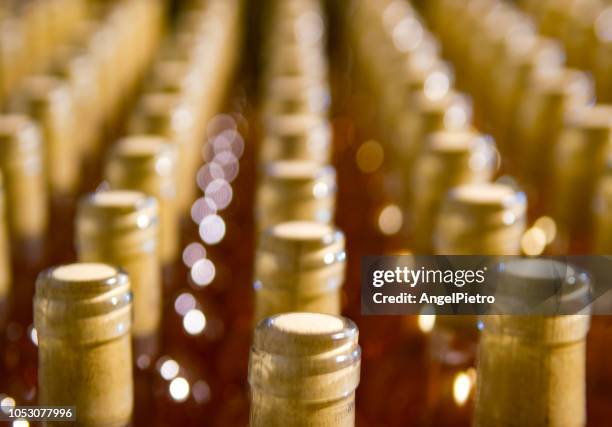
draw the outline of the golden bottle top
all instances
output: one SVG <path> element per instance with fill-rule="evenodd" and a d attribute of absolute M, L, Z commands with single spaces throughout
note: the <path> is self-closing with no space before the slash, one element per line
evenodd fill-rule
<path fill-rule="evenodd" d="M 298 312 L 282 314 L 265 319 L 255 329 L 249 367 L 249 381 L 252 395 L 250 421 L 250 427 L 277 427 L 290 425 L 297 427 L 315 426 L 322 427 L 353 427 L 355 422 L 355 391 L 359 383 L 361 350 L 358 344 L 358 329 L 353 322 L 345 318 L 322 314 Z"/>
<path fill-rule="evenodd" d="M 35 123 L 26 116 L 18 115 L 1 115 L 0 120 L 0 167 L 3 172 L 6 203 L 11 208 L 6 211 L 8 225 L 13 241 L 41 241 L 46 232 L 48 224 L 48 202 L 43 155 L 43 145 L 40 132 Z"/>
<path fill-rule="evenodd" d="M 274 224 L 287 221 L 302 220 L 329 223 L 333 220 L 335 209 L 336 181 L 336 171 L 331 165 L 323 165 L 312 161 L 296 160 L 282 160 L 270 163 L 264 168 L 257 191 L 256 210 L 256 219 L 259 230 L 264 230 Z"/>
<path fill-rule="evenodd" d="M 177 173 L 177 152 L 176 147 L 163 138 L 145 135 L 134 135 L 120 140 L 113 149 L 105 169 L 105 176 L 112 189 L 140 191 L 157 199 L 159 206 L 159 251 L 162 263 L 168 265 L 175 261 L 179 250 L 179 215 L 176 197 Z"/>
<path fill-rule="evenodd" d="M 158 253 L 158 235 L 159 231 L 158 204 L 156 199 L 136 191 L 115 190 L 89 194 L 80 200 L 76 220 L 76 244 L 79 261 L 86 262 L 103 262 L 120 266 L 129 274 L 132 290 L 134 294 L 134 313 L 133 334 L 136 339 L 146 339 L 156 335 L 160 324 L 161 312 L 161 270 Z"/>
<path fill-rule="evenodd" d="M 553 165 L 555 188 L 555 196 L 553 200 L 555 218 L 562 229 L 575 235 L 589 233 L 592 226 L 592 212 L 588 209 L 575 209 L 579 206 L 589 206 L 594 198 L 597 184 L 606 167 L 606 162 L 609 156 L 609 147 L 612 140 L 612 106 L 600 104 L 593 107 L 587 107 L 567 116 L 564 127 L 559 137 L 556 148 Z"/>
<path fill-rule="evenodd" d="M 527 202 L 525 194 L 506 185 L 495 183 L 478 183 L 459 186 L 450 191 L 443 202 L 437 221 L 433 238 L 435 253 L 445 255 L 520 255 L 520 241 L 525 229 Z"/>
<path fill-rule="evenodd" d="M 12 275 L 11 276 L 9 237 L 6 222 L 6 202 L 4 184 L 2 179 L 2 175 L 0 172 L 0 326 L 3 322 L 3 316 L 8 296 L 10 292 Z"/>
<path fill-rule="evenodd" d="M 49 188 L 53 194 L 71 194 L 75 191 L 78 184 L 80 165 L 80 151 L 76 142 L 74 101 L 68 84 L 60 79 L 46 75 L 28 77 L 24 82 L 24 98 L 16 100 L 19 110 L 25 112 L 38 122 L 43 134 L 45 145 L 46 169 Z"/>
<path fill-rule="evenodd" d="M 116 268 L 106 264 L 85 263 L 65 265 L 47 270 L 38 276 L 34 301 L 34 324 L 37 334 L 39 363 L 38 367 L 39 405 L 75 406 L 78 424 L 85 426 L 125 426 L 129 424 L 133 406 L 132 359 L 130 338 L 132 298 L 128 276 Z"/>
<path fill-rule="evenodd" d="M 308 311 L 339 314 L 341 309 L 341 289 L 345 276 L 346 259 L 344 234 L 333 226 L 314 222 L 302 221 L 291 221 L 274 225 L 261 234 L 255 260 L 256 322 L 273 314 L 291 311 Z"/>
<path fill-rule="evenodd" d="M 588 312 L 581 314 L 538 316 L 502 315 L 487 315 L 482 317 L 482 333 L 478 356 L 478 379 L 474 426 L 485 427 L 496 425 L 530 427 L 548 426 L 581 427 L 586 425 L 585 384 L 585 341 L 590 322 Z M 516 288 L 514 295 L 520 301 L 530 289 L 545 287 L 556 289 L 565 280 L 572 278 L 572 286 L 564 285 L 572 290 L 565 293 L 554 303 L 563 311 L 575 304 L 582 308 L 590 287 L 575 268 L 556 261 L 537 259 L 518 259 L 506 263 L 503 275 L 508 285 Z"/>
<path fill-rule="evenodd" d="M 316 115 L 300 114 L 282 114 L 273 117 L 269 117 L 265 124 L 265 136 L 262 142 L 260 152 L 260 160 L 262 164 L 279 160 L 308 160 L 325 164 L 329 162 L 331 155 L 331 130 L 328 121 Z"/>
<path fill-rule="evenodd" d="M 433 244 L 432 237 L 441 205 L 446 195 L 451 188 L 465 184 L 489 182 L 498 167 L 498 154 L 492 139 L 488 137 L 471 130 L 463 131 L 443 131 L 431 133 L 415 163 L 410 187 L 412 191 L 410 204 L 414 226 L 414 247 L 420 253 L 431 253 Z"/>

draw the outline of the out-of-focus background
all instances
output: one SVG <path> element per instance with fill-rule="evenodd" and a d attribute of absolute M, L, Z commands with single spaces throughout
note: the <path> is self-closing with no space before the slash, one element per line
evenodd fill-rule
<path fill-rule="evenodd" d="M 321 267 L 319 283 L 330 277 L 341 282 L 331 309 L 357 323 L 362 351 L 360 383 L 356 393 L 356 426 L 470 426 L 478 398 L 488 406 L 497 396 L 478 394 L 477 350 L 481 325 L 473 318 L 438 319 L 427 312 L 417 316 L 361 316 L 360 258 L 367 255 L 400 254 L 551 255 L 611 253 L 612 245 L 612 77 L 612 5 L 606 0 L 192 0 L 3 0 L 0 7 L 0 406 L 33 405 L 38 401 L 38 333 L 32 321 L 36 276 L 47 268 L 80 260 L 127 264 L 137 304 L 155 293 L 162 303 L 139 306 L 154 319 L 148 332 L 134 336 L 134 425 L 245 426 L 249 418 L 248 360 L 256 314 L 316 306 L 291 297 L 266 300 L 260 290 L 272 276 L 266 255 L 301 265 L 307 255 L 273 244 L 274 225 L 292 220 L 316 222 L 341 233 L 342 273 Z M 612 370 L 606 354 L 612 349 L 612 321 L 593 315 L 588 335 L 574 340 L 587 351 L 565 359 L 557 346 L 538 341 L 529 344 L 547 356 L 541 399 L 554 407 L 560 396 L 573 396 L 579 414 L 544 425 L 605 427 L 612 418 Z M 123 230 L 104 228 L 93 193 L 136 189 L 157 199 L 159 232 L 153 252 L 142 248 L 139 223 L 122 222 Z M 507 383 L 502 400 L 530 389 L 529 378 Z M 293 277 L 317 282 L 297 267 Z M 520 354 L 508 352 L 506 362 L 523 361 Z"/>

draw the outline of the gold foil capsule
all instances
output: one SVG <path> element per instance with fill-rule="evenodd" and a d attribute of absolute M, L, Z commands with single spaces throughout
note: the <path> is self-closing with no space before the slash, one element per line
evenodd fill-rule
<path fill-rule="evenodd" d="M 498 156 L 493 140 L 475 131 L 444 131 L 432 133 L 427 140 L 424 148 L 416 160 L 411 182 L 412 193 L 409 206 L 414 226 L 414 243 L 415 251 L 420 254 L 431 253 L 433 249 L 432 237 L 441 205 L 449 191 L 454 187 L 466 184 L 487 182 L 492 178 L 497 168 Z"/>
<path fill-rule="evenodd" d="M 162 299 L 161 269 L 158 253 L 158 204 L 156 199 L 139 192 L 122 190 L 116 190 L 89 194 L 80 200 L 76 222 L 76 244 L 79 262 L 104 262 L 120 266 L 129 274 L 132 290 L 134 294 L 134 313 L 133 334 L 137 347 L 135 351 L 137 356 L 141 354 L 155 355 L 161 316 Z"/>
<path fill-rule="evenodd" d="M 329 165 L 323 165 L 315 162 L 299 160 L 282 160 L 270 163 L 264 168 L 257 191 L 256 212 L 256 218 L 259 230 L 264 230 L 274 224 L 287 221 L 302 220 L 329 223 L 333 220 L 335 211 L 336 177 L 335 169 Z"/>
<path fill-rule="evenodd" d="M 500 425 L 528 427 L 551 426 L 573 426 L 578 427 L 586 425 L 585 370 L 586 337 L 590 324 L 589 310 L 576 312 L 571 306 L 584 307 L 585 297 L 589 295 L 589 281 L 571 266 L 553 260 L 537 259 L 517 259 L 505 263 L 502 278 L 505 286 L 513 288 L 506 300 L 516 299 L 513 303 L 525 308 L 524 297 L 535 289 L 548 287 L 559 296 L 553 301 L 561 315 L 520 315 L 494 314 L 482 316 L 482 331 L 478 354 L 478 379 L 474 420 L 474 427 L 486 427 Z M 560 286 L 571 291 L 564 293 L 559 292 Z M 504 304 L 499 299 L 498 308 Z M 571 284 L 562 282 L 571 279 Z"/>
<path fill-rule="evenodd" d="M 47 270 L 38 276 L 34 301 L 34 321 L 38 342 L 38 365 L 39 405 L 74 406 L 79 426 L 124 426 L 129 424 L 133 408 L 132 352 L 130 339 L 132 304 L 129 279 L 127 275 L 116 268 L 105 264 L 85 263 L 65 265 Z M 60 425 L 64 423 L 47 423 L 47 425 Z"/>
<path fill-rule="evenodd" d="M 277 224 L 269 228 L 261 235 L 255 263 L 256 312 L 255 316 L 257 321 L 274 314 L 291 311 L 306 311 L 339 314 L 341 309 L 341 287 L 344 281 L 346 256 L 345 251 L 345 237 L 341 231 L 329 225 L 305 221 L 291 221 Z"/>
<path fill-rule="evenodd" d="M 355 391 L 359 383 L 361 352 L 358 342 L 358 329 L 353 322 L 345 318 L 325 314 L 305 313 L 287 313 L 271 317 L 262 321 L 255 330 L 249 365 L 249 381 L 251 388 L 251 402 L 250 423 L 252 427 L 277 427 L 290 425 L 296 427 L 316 426 L 321 427 L 353 427 L 355 422 Z"/>
<path fill-rule="evenodd" d="M 528 190 L 536 190 L 546 183 L 551 173 L 553 155 L 563 123 L 565 116 L 575 109 L 587 106 L 593 99 L 593 83 L 586 74 L 572 69 L 562 68 L 548 72 L 536 73 L 531 78 L 519 107 L 514 126 L 513 136 L 517 159 L 520 159 L 519 168 Z"/>
<path fill-rule="evenodd" d="M 329 162 L 331 157 L 331 129 L 328 121 L 316 115 L 300 114 L 283 114 L 268 118 L 265 127 L 266 135 L 262 142 L 260 153 L 260 161 L 263 165 L 268 162 L 280 160 L 308 160 L 325 164 Z"/>
<path fill-rule="evenodd" d="M 436 254 L 445 255 L 519 255 L 521 250 L 521 238 L 525 230 L 527 202 L 525 194 L 512 188 L 508 185 L 493 183 L 477 183 L 459 186 L 450 191 L 444 201 L 437 222 L 434 234 L 434 249 Z"/>
<path fill-rule="evenodd" d="M 118 141 L 112 151 L 105 169 L 105 176 L 113 189 L 140 191 L 157 199 L 159 206 L 159 249 L 161 260 L 164 265 L 171 265 L 176 259 L 179 248 L 179 215 L 176 197 L 177 175 L 177 154 L 176 147 L 163 138 L 145 135 L 134 135 Z"/>

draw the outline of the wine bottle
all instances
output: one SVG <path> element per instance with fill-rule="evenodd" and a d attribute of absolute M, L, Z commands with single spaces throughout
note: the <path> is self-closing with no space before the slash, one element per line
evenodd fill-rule
<path fill-rule="evenodd" d="M 77 424 L 85 426 L 113 426 L 122 427 L 130 424 L 133 404 L 133 392 L 130 333 L 132 322 L 132 297 L 128 275 L 114 267 L 97 263 L 83 263 L 55 267 L 41 273 L 37 281 L 34 302 L 34 315 L 39 347 L 39 405 L 66 406 L 74 407 Z M 48 426 L 63 425 L 63 422 L 47 422 Z"/>
<path fill-rule="evenodd" d="M 291 311 L 303 311 L 339 314 L 341 309 L 341 287 L 344 281 L 346 256 L 344 248 L 345 240 L 343 233 L 329 225 L 305 221 L 293 221 L 273 225 L 261 235 L 255 263 L 255 317 L 257 321 L 274 314 Z"/>
<path fill-rule="evenodd" d="M 351 427 L 355 425 L 355 391 L 359 382 L 361 350 L 358 344 L 358 331 L 356 325 L 348 319 L 324 314 L 298 312 L 278 315 L 264 319 L 255 330 L 249 365 L 249 381 L 252 393 L 250 427 L 271 427 L 291 425 L 297 427 L 315 426 L 326 427 Z"/>
<path fill-rule="evenodd" d="M 134 298 L 134 315 L 133 330 L 135 360 L 141 359 L 139 365 L 147 366 L 157 353 L 159 344 L 159 328 L 161 320 L 161 272 L 158 254 L 158 204 L 156 199 L 139 192 L 124 190 L 115 190 L 89 194 L 80 200 L 76 220 L 76 243 L 79 260 L 83 262 L 104 262 L 121 266 L 129 275 Z"/>

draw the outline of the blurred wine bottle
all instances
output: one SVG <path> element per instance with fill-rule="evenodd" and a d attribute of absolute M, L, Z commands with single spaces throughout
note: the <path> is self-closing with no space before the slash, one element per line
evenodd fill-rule
<path fill-rule="evenodd" d="M 17 115 L 2 115 L 0 119 L 0 168 L 3 172 L 6 207 L 6 218 L 11 244 L 11 260 L 16 282 L 13 299 L 13 312 L 17 319 L 27 322 L 33 291 L 34 272 L 41 267 L 43 263 L 49 218 L 48 212 L 48 193 L 46 183 L 41 133 L 35 123 L 25 116 Z"/>
<path fill-rule="evenodd" d="M 434 233 L 434 250 L 437 255 L 475 255 L 474 262 L 478 265 L 479 259 L 476 255 L 521 255 L 521 241 L 526 225 L 527 200 L 525 194 L 505 184 L 493 183 L 472 183 L 456 187 L 449 192 L 441 207 Z M 463 407 L 470 407 L 468 401 L 473 404 L 471 391 L 478 338 L 477 319 L 474 315 L 458 314 L 456 315 L 437 315 L 430 342 L 431 374 L 429 388 L 429 410 L 425 420 L 429 425 L 450 424 L 456 422 L 447 415 L 455 413 L 444 408 L 454 408 L 459 401 Z M 462 381 L 466 392 L 459 399 L 454 391 Z M 464 411 L 461 416 L 467 417 Z"/>
<path fill-rule="evenodd" d="M 261 235 L 255 262 L 255 322 L 272 315 L 292 311 L 302 311 L 339 314 L 341 310 L 341 287 L 344 281 L 346 256 L 344 235 L 338 230 L 328 225 L 304 221 L 280 222 L 270 227 Z"/>
<path fill-rule="evenodd" d="M 538 259 L 532 260 L 511 260 L 505 264 L 498 290 L 500 307 L 517 304 L 528 309 L 533 308 L 527 299 L 535 287 L 540 290 L 546 289 L 560 297 L 547 308 L 557 310 L 560 315 L 510 315 L 498 314 L 482 316 L 482 336 L 478 353 L 478 380 L 474 426 L 504 425 L 513 426 L 586 426 L 585 379 L 585 342 L 590 323 L 589 310 L 580 311 L 589 304 L 590 284 L 586 276 L 573 267 L 553 260 Z M 546 301 L 540 308 L 548 307 Z"/>
<path fill-rule="evenodd" d="M 415 225 L 414 236 L 414 249 L 420 254 L 432 253 L 433 247 L 432 237 L 435 227 L 435 223 L 443 201 L 447 192 L 453 188 L 464 184 L 483 183 L 490 181 L 497 168 L 498 155 L 496 151 L 494 142 L 488 137 L 472 131 L 444 131 L 431 134 L 415 164 L 412 177 L 413 199 L 411 206 L 413 214 L 412 219 Z"/>
<path fill-rule="evenodd" d="M 255 212 L 258 230 L 262 231 L 275 224 L 288 221 L 300 220 L 324 223 L 329 223 L 333 220 L 335 209 L 336 177 L 335 169 L 331 166 L 307 160 L 280 160 L 267 164 L 261 175 L 257 193 Z"/>
<path fill-rule="evenodd" d="M 565 124 L 557 142 L 553 170 L 554 198 L 551 202 L 558 229 L 556 247 L 557 253 L 587 253 L 592 246 L 590 241 L 595 237 L 593 223 L 593 210 L 588 208 L 593 202 L 597 185 L 605 170 L 612 138 L 612 107 L 601 104 L 579 110 L 566 117 Z M 587 207 L 586 209 L 576 209 L 577 205 Z"/>
<path fill-rule="evenodd" d="M 523 182 L 532 203 L 533 214 L 536 215 L 544 209 L 546 204 L 546 187 L 551 185 L 550 180 L 552 172 L 552 161 L 565 116 L 572 113 L 576 108 L 587 106 L 592 101 L 593 95 L 592 82 L 584 73 L 570 69 L 562 68 L 549 73 L 533 74 L 524 97 L 521 101 L 517 115 L 515 129 L 515 133 L 517 156 L 520 160 L 519 168 L 519 177 Z"/>
<path fill-rule="evenodd" d="M 147 419 L 155 409 L 152 405 L 150 394 L 154 363 L 160 352 L 162 301 L 161 265 L 159 255 L 159 205 L 156 199 L 139 192 L 128 190 L 114 190 L 95 193 L 85 196 L 79 203 L 76 221 L 76 242 L 78 257 L 81 262 L 102 262 L 120 266 L 125 269 L 130 278 L 130 284 L 133 295 L 133 324 L 132 329 L 134 365 L 135 397 L 135 421 L 140 423 Z"/>
<path fill-rule="evenodd" d="M 157 354 L 161 316 L 161 273 L 158 255 L 159 209 L 156 199 L 139 192 L 123 190 L 95 192 L 80 200 L 76 222 L 77 237 L 76 242 L 79 259 L 84 262 L 106 262 L 123 267 L 130 276 L 131 287 L 134 294 L 134 318 L 133 333 L 135 345 L 134 351 L 136 359 L 142 356 L 149 360 Z"/>
<path fill-rule="evenodd" d="M 521 238 L 526 226 L 526 219 L 527 199 L 523 192 L 514 190 L 510 185 L 495 183 L 476 183 L 459 186 L 449 192 L 442 206 L 434 234 L 434 241 L 435 253 L 443 255 L 519 255 L 521 251 Z"/>
<path fill-rule="evenodd" d="M 597 254 L 605 254 L 612 253 L 612 215 L 609 213 L 612 212 L 612 165 L 610 160 L 608 160 L 603 174 L 596 185 L 593 210 L 594 210 L 594 235 L 593 252 Z"/>
<path fill-rule="evenodd" d="M 176 199 L 177 175 L 177 156 L 176 147 L 163 138 L 153 136 L 141 135 L 124 138 L 117 142 L 109 157 L 105 170 L 105 175 L 112 189 L 140 191 L 156 198 L 159 206 L 159 252 L 160 260 L 165 271 L 165 287 L 171 287 L 168 281 L 172 279 L 172 270 L 179 255 L 180 224 Z"/>

